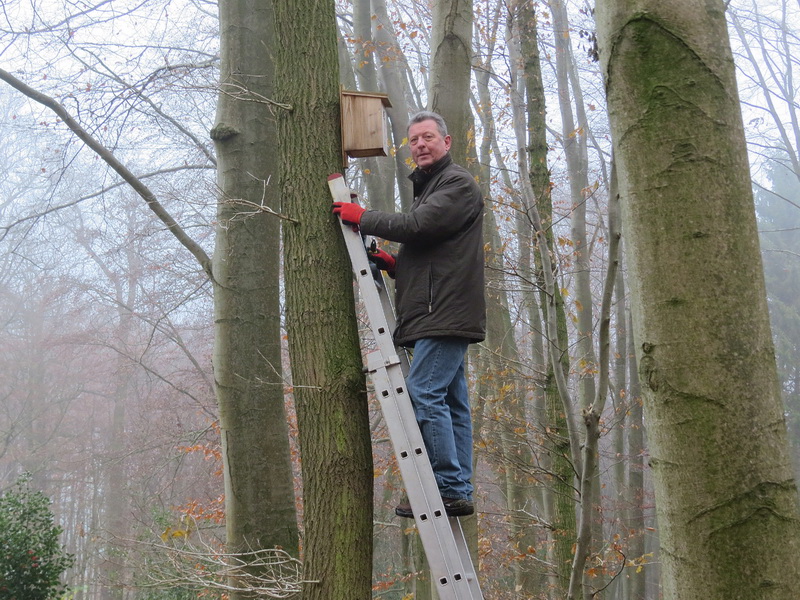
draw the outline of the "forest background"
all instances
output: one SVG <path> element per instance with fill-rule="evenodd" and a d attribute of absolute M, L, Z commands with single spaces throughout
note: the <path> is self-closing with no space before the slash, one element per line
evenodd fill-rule
<path fill-rule="evenodd" d="M 76 564 L 66 577 L 77 598 L 194 598 L 191 579 L 199 576 L 210 598 L 224 593 L 225 579 L 183 563 L 175 548 L 208 547 L 211 557 L 238 534 L 230 524 L 232 480 L 223 476 L 224 425 L 220 427 L 219 373 L 211 370 L 220 299 L 202 262 L 238 224 L 270 221 L 269 246 L 256 240 L 250 252 L 277 271 L 281 254 L 276 225 L 294 222 L 269 195 L 276 182 L 250 173 L 251 190 L 237 201 L 224 189 L 225 137 L 218 111 L 227 102 L 260 104 L 279 120 L 282 98 L 225 86 L 218 7 L 202 0 L 80 3 L 5 1 L 0 29 L 0 68 L 55 101 L 151 192 L 197 246 L 193 251 L 154 216 L 140 195 L 79 139 L 51 109 L 7 85 L 2 87 L 0 202 L 0 341 L 0 489 L 9 488 L 23 471 L 49 496 Z M 599 312 L 613 234 L 608 219 L 612 187 L 610 134 L 590 4 L 554 1 L 533 3 L 473 2 L 470 101 L 472 126 L 453 130 L 458 148 L 487 190 L 487 270 L 492 307 L 489 339 L 471 356 L 477 456 L 478 518 L 473 525 L 486 598 L 562 598 L 569 586 L 578 521 L 574 447 L 564 420 L 590 405 L 600 380 Z M 800 128 L 794 88 L 800 7 L 785 0 L 726 5 L 742 103 L 772 326 L 786 417 L 797 465 L 800 403 L 798 280 Z M 626 269 L 622 258 L 610 323 L 610 385 L 601 421 L 597 491 L 592 495 L 593 542 L 582 580 L 607 598 L 658 598 L 660 557 L 648 453 L 629 324 Z M 390 157 L 352 161 L 345 175 L 370 206 L 399 211 L 410 201 L 405 177 L 410 168 L 404 123 L 409 113 L 436 104 L 435 54 L 439 3 L 377 1 L 335 3 L 340 81 L 345 88 L 390 94 Z M 377 405 L 370 399 L 369 422 L 374 464 L 361 457 L 360 467 L 374 473 L 374 559 L 370 585 L 376 598 L 426 597 L 423 557 L 408 524 L 391 516 L 402 489 Z M 295 395 L 309 380 L 298 363 L 290 364 L 287 337 L 305 323 L 288 315 L 284 292 L 294 281 L 255 288 L 278 306 L 272 356 L 256 353 L 264 385 L 285 400 L 287 430 L 278 457 L 246 446 L 254 477 L 286 458 L 292 485 L 280 488 L 284 510 L 271 518 L 288 523 L 286 537 L 311 534 L 304 503 L 313 482 L 300 471 Z M 524 182 L 528 178 L 519 148 L 532 157 L 531 122 L 534 115 L 544 116 L 549 205 L 541 205 L 556 269 L 556 295 L 562 299 L 563 363 L 574 405 L 567 413 L 548 398 L 554 375 L 548 367 L 546 327 Z M 300 234 L 287 242 L 310 257 L 330 250 L 324 243 Z M 537 108 L 530 85 L 533 60 L 539 65 L 545 109 Z M 276 543 L 294 555 L 296 541 Z M 324 186 L 315 203 L 328 207 Z M 334 264 L 350 282 L 346 263 Z"/>

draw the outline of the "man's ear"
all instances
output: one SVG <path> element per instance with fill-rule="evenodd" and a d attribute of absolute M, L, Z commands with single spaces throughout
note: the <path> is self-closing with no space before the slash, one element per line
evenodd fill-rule
<path fill-rule="evenodd" d="M 444 138 L 445 146 L 446 150 L 449 150 L 450 149 L 452 140 L 450 135 L 448 135 Z"/>

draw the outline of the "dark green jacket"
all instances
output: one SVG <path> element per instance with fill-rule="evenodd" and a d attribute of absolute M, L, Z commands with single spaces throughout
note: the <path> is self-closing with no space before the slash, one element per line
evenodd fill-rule
<path fill-rule="evenodd" d="M 465 338 L 473 342 L 483 341 L 485 334 L 484 259 L 482 225 L 483 198 L 479 186 L 467 170 L 454 163 L 448 153 L 427 172 L 416 169 L 410 177 L 414 183 L 414 201 L 409 213 L 364 212 L 361 221 L 361 232 L 401 243 L 396 263 L 396 302 L 397 324 L 394 341 L 399 345 L 413 346 L 416 340 L 429 337 L 450 336 Z"/>

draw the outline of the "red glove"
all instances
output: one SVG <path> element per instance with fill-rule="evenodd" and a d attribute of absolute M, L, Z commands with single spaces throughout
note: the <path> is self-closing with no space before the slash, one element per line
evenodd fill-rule
<path fill-rule="evenodd" d="M 333 202 L 333 213 L 339 217 L 342 222 L 354 225 L 359 225 L 363 214 L 367 210 L 355 203 L 345 202 Z"/>
<path fill-rule="evenodd" d="M 390 277 L 395 278 L 396 260 L 394 256 L 382 250 L 376 250 L 368 252 L 368 258 L 381 270 L 387 271 Z"/>

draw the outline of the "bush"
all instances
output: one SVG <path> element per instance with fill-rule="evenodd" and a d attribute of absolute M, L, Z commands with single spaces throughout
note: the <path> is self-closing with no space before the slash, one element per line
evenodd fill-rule
<path fill-rule="evenodd" d="M 72 555 L 66 553 L 58 541 L 63 529 L 54 524 L 54 517 L 50 509 L 50 500 L 43 493 L 30 489 L 30 475 L 23 475 L 10 490 L 0 496 L 0 600 L 49 600 L 60 597 L 67 589 L 60 579 L 63 572 L 72 566 L 74 560 Z"/>

